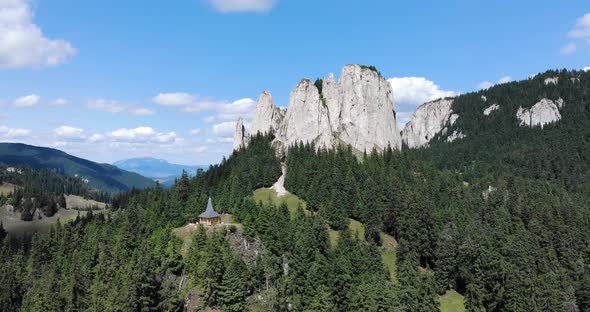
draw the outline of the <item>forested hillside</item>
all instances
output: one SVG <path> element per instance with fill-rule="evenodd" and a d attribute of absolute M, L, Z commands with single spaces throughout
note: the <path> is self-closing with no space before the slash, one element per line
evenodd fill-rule
<path fill-rule="evenodd" d="M 284 205 L 277 207 L 253 201 L 252 191 L 272 185 L 281 174 L 280 163 L 272 146 L 272 136 L 254 136 L 247 147 L 234 152 L 229 158 L 190 179 L 186 174 L 170 189 L 154 188 L 120 194 L 113 201 L 114 214 L 85 217 L 69 224 L 56 226 L 49 235 L 20 240 L 5 237 L 0 254 L 0 309 L 4 311 L 143 311 L 182 311 L 185 301 L 195 300 L 199 309 L 214 308 L 226 311 L 440 311 L 438 296 L 452 289 L 464 296 L 466 311 L 590 311 L 590 198 L 587 161 L 590 101 L 588 74 L 573 72 L 551 72 L 526 81 L 500 85 L 481 92 L 456 97 L 453 109 L 461 115 L 451 130 L 460 129 L 467 137 L 448 144 L 442 135 L 428 148 L 399 152 L 391 149 L 358 157 L 346 146 L 328 152 L 303 143 L 290 148 L 286 157 L 286 188 L 306 202 L 306 211 L 301 207 L 292 212 Z M 172 229 L 184 225 L 203 211 L 210 195 L 218 212 L 230 212 L 237 224 L 215 231 L 198 228 L 184 254 L 181 240 L 172 234 Z M 561 97 L 565 102 L 560 122 L 536 128 L 520 127 L 514 113 L 520 106 L 529 107 L 543 97 Z M 398 239 L 396 275 L 388 273 L 379 253 L 383 231 Z M 358 238 L 348 227 L 351 218 L 364 224 L 364 237 Z M 492 101 L 501 107 L 494 115 L 484 116 L 482 112 Z M 253 259 L 244 256 L 244 246 L 259 246 Z M 544 84 L 544 77 L 560 76 L 558 84 Z M 329 231 L 340 230 L 337 241 L 330 243 Z M 237 238 L 239 249 L 229 242 Z"/>
<path fill-rule="evenodd" d="M 86 180 L 90 186 L 100 191 L 117 192 L 126 191 L 136 188 L 141 189 L 154 186 L 155 182 L 136 173 L 129 172 L 107 164 L 100 164 L 73 156 L 55 149 L 34 146 L 16 143 L 0 143 L 0 165 L 10 166 L 29 167 L 37 170 L 44 169 L 48 169 L 65 176 L 79 177 Z"/>

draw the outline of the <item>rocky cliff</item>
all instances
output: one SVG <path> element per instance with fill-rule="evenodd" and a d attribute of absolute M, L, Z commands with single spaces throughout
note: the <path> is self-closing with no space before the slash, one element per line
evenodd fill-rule
<path fill-rule="evenodd" d="M 450 98 L 436 100 L 423 104 L 417 108 L 404 128 L 402 132 L 402 140 L 407 147 L 412 148 L 427 146 L 432 138 L 437 134 L 447 130 L 445 129 L 454 123 L 459 115 L 453 113 L 451 107 L 454 100 Z M 454 139 L 463 138 L 458 133 Z"/>
<path fill-rule="evenodd" d="M 283 119 L 283 114 L 279 108 L 275 104 L 269 91 L 264 91 L 260 96 L 257 105 L 255 114 L 253 120 L 252 127 L 249 132 L 254 135 L 259 132 L 263 134 L 270 132 L 274 132 L 278 131 L 280 125 Z"/>
<path fill-rule="evenodd" d="M 397 128 L 392 87 L 374 68 L 358 65 L 346 65 L 342 70 L 339 83 L 332 73 L 326 78 L 315 83 L 308 79 L 303 79 L 291 93 L 288 110 L 284 114 L 274 104 L 268 92 L 263 93 L 260 97 L 250 133 L 274 131 L 276 145 L 282 152 L 291 145 L 299 142 L 314 143 L 317 148 L 331 148 L 339 144 L 347 144 L 359 151 L 383 150 L 389 146 L 395 149 L 401 148 L 401 137 Z M 234 149 L 247 144 L 245 139 L 247 135 L 242 123 L 236 128 Z"/>
<path fill-rule="evenodd" d="M 538 126 L 542 127 L 547 124 L 553 123 L 561 120 L 561 115 L 559 110 L 563 105 L 563 101 L 561 98 L 556 101 L 556 103 L 549 99 L 543 98 L 529 109 L 524 109 L 520 106 L 517 112 L 516 116 L 520 122 L 520 126 L 527 126 L 531 127 Z"/>

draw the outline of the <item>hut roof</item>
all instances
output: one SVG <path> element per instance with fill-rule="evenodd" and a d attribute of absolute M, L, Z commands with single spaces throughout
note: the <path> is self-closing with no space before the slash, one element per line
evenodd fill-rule
<path fill-rule="evenodd" d="M 206 209 L 206 211 L 199 215 L 199 218 L 213 218 L 220 217 L 220 214 L 219 214 L 214 210 L 211 198 L 209 198 L 208 201 Z"/>

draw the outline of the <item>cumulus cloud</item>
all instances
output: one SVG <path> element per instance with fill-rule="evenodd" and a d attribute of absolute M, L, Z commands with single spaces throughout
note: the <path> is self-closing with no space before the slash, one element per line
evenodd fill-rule
<path fill-rule="evenodd" d="M 495 85 L 497 85 L 489 81 L 482 81 L 478 86 L 479 89 L 484 90 L 488 89 Z M 501 77 L 497 82 L 497 84 L 501 84 L 507 83 L 513 81 L 512 77 L 508 76 L 503 76 L 505 77 Z"/>
<path fill-rule="evenodd" d="M 569 42 L 569 43 L 563 46 L 560 51 L 561 54 L 568 55 L 576 51 L 577 50 L 577 46 L 576 43 L 572 42 Z"/>
<path fill-rule="evenodd" d="M 14 100 L 13 105 L 17 107 L 30 107 L 34 106 L 38 104 L 40 100 L 40 96 L 39 96 L 35 94 L 25 96 L 21 97 Z"/>
<path fill-rule="evenodd" d="M 201 133 L 201 129 L 197 128 L 195 129 L 191 129 L 189 132 L 189 134 L 193 135 L 197 135 Z"/>
<path fill-rule="evenodd" d="M 233 136 L 235 129 L 236 125 L 236 121 L 226 121 L 228 122 L 224 122 L 213 125 L 212 128 L 213 134 L 214 134 L 220 137 L 229 137 Z"/>
<path fill-rule="evenodd" d="M 244 12 L 249 11 L 260 12 L 269 11 L 277 2 L 277 0 L 208 0 L 213 6 L 217 10 L 224 13 L 239 12 Z"/>
<path fill-rule="evenodd" d="M 584 66 L 583 71 L 590 71 L 590 67 L 585 67 Z"/>
<path fill-rule="evenodd" d="M 195 94 L 191 94 L 182 92 L 177 92 L 175 93 L 161 93 L 152 98 L 152 102 L 164 106 L 177 107 L 184 111 L 193 113 L 205 111 L 212 110 L 219 106 L 224 104 L 224 102 L 219 102 L 203 99 L 199 96 Z"/>
<path fill-rule="evenodd" d="M 566 55 L 575 52 L 578 48 L 579 43 L 585 44 L 586 46 L 590 46 L 590 13 L 586 13 L 581 17 L 576 20 L 575 27 L 567 33 L 567 36 L 571 41 L 561 48 L 561 53 Z"/>
<path fill-rule="evenodd" d="M 151 142 L 166 143 L 177 142 L 181 140 L 175 132 L 169 132 L 165 133 L 157 132 L 151 127 L 141 126 L 143 127 L 131 128 L 123 128 L 110 132 L 108 136 L 116 140 L 128 141 L 143 142 Z"/>
<path fill-rule="evenodd" d="M 61 39 L 50 39 L 45 36 L 40 28 L 32 22 L 33 13 L 27 0 L 2 0 L 0 3 L 0 68 L 15 68 L 43 66 L 54 66 L 65 62 L 68 58 L 76 53 L 76 49 L 68 42 Z"/>
<path fill-rule="evenodd" d="M 482 82 L 478 85 L 479 89 L 488 89 L 493 86 L 495 85 L 493 83 L 488 81 L 483 81 L 485 82 Z"/>
<path fill-rule="evenodd" d="M 79 128 L 70 126 L 61 126 L 53 130 L 54 133 L 57 137 L 71 139 L 81 139 L 85 138 L 84 129 Z"/>
<path fill-rule="evenodd" d="M 50 102 L 49 101 L 49 105 L 54 106 L 64 106 L 68 104 L 68 101 L 66 99 L 62 98 L 58 98 L 56 99 L 55 99 Z"/>
<path fill-rule="evenodd" d="M 399 127 L 403 127 L 411 115 L 415 110 L 416 107 L 426 102 L 445 97 L 455 96 L 457 92 L 444 90 L 432 81 L 422 77 L 395 77 L 388 80 L 393 90 L 393 94 L 396 105 L 396 115 Z"/>
<path fill-rule="evenodd" d="M 92 99 L 87 102 L 87 107 L 96 110 L 116 114 L 123 113 L 140 116 L 154 115 L 156 112 L 153 110 L 145 108 L 138 108 L 133 105 L 120 102 L 115 100 L 103 99 Z"/>
<path fill-rule="evenodd" d="M 229 103 L 225 103 L 218 105 L 217 110 L 217 114 L 212 116 L 207 117 L 204 121 L 208 123 L 219 121 L 237 120 L 240 116 L 248 120 L 253 117 L 255 112 L 256 106 L 256 101 L 250 98 L 245 98 Z"/>
<path fill-rule="evenodd" d="M 20 138 L 28 136 L 31 134 L 31 130 L 28 129 L 12 128 L 4 126 L 0 126 L 0 136 L 11 139 L 12 138 Z"/>

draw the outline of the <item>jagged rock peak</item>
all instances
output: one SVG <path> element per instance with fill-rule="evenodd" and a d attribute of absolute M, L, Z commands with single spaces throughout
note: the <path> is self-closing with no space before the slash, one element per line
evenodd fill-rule
<path fill-rule="evenodd" d="M 452 109 L 453 98 L 444 98 L 425 103 L 418 107 L 416 111 L 412 115 L 409 122 L 405 126 L 402 132 L 402 138 L 404 143 L 410 148 L 415 148 L 425 146 L 427 146 L 434 136 L 439 133 L 446 131 L 446 127 L 452 125 L 459 116 L 457 114 L 453 114 Z"/>
<path fill-rule="evenodd" d="M 242 148 L 247 146 L 249 142 L 249 136 L 244 125 L 244 121 L 242 117 L 239 117 L 239 118 L 236 124 L 236 127 L 234 135 L 234 144 L 233 148 L 234 150 L 238 150 Z"/>
<path fill-rule="evenodd" d="M 291 93 L 289 105 L 288 109 L 276 139 L 282 146 L 287 147 L 300 142 L 307 143 L 314 143 L 317 148 L 331 148 L 334 143 L 334 138 L 332 134 L 327 108 L 320 98 L 320 94 L 318 88 L 308 79 L 302 79 Z"/>
<path fill-rule="evenodd" d="M 283 113 L 275 104 L 273 100 L 272 96 L 269 91 L 263 91 L 258 100 L 256 110 L 250 131 L 252 135 L 259 133 L 265 134 L 271 132 L 275 132 L 278 130 L 283 118 Z"/>
<path fill-rule="evenodd" d="M 560 97 L 557 102 L 557 106 L 553 101 L 549 99 L 543 98 L 529 109 L 525 109 L 520 106 L 515 116 L 519 119 L 521 126 L 530 126 L 528 127 L 541 126 L 542 129 L 546 125 L 561 120 L 561 115 L 558 109 L 563 106 L 563 101 Z"/>
<path fill-rule="evenodd" d="M 308 79 L 303 79 L 291 93 L 289 104 L 286 114 L 275 106 L 269 93 L 263 93 L 259 99 L 251 133 L 275 130 L 275 145 L 279 152 L 284 152 L 288 146 L 301 142 L 314 143 L 317 148 L 331 148 L 338 144 L 347 144 L 359 151 L 381 151 L 389 146 L 395 149 L 401 148 L 401 137 L 397 127 L 394 108 L 393 93 L 391 86 L 374 67 L 358 65 L 346 65 L 342 70 L 339 82 L 335 79 L 333 74 L 315 83 Z"/>
<path fill-rule="evenodd" d="M 401 149 L 401 138 L 396 121 L 392 87 L 375 68 L 359 65 L 346 65 L 342 71 L 339 83 L 339 119 L 331 122 L 338 122 L 337 133 L 340 140 L 358 150 L 370 152 L 373 148 L 381 151 L 390 146 L 395 149 Z"/>

